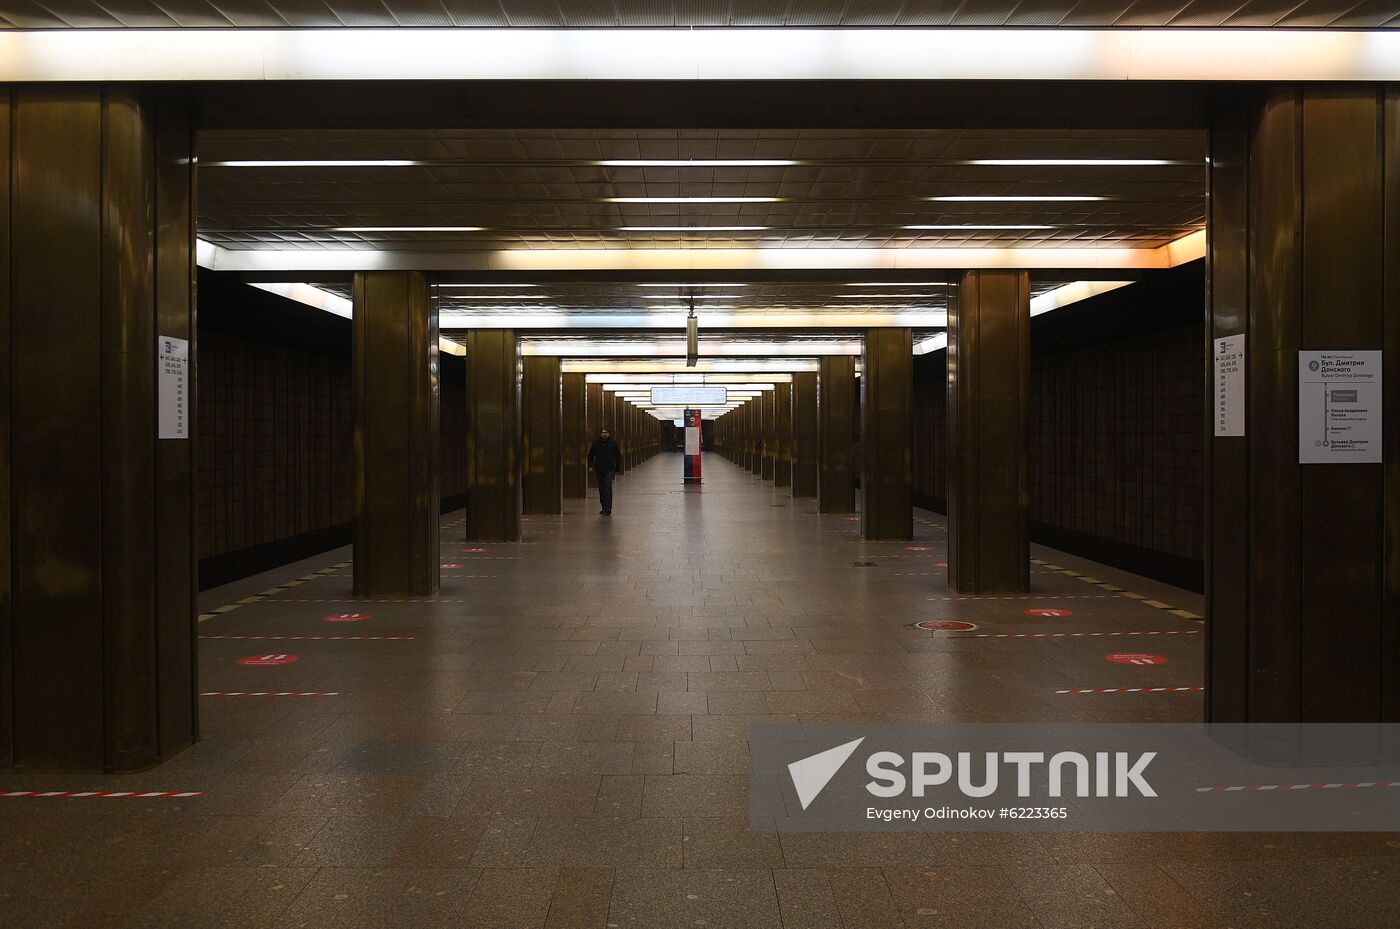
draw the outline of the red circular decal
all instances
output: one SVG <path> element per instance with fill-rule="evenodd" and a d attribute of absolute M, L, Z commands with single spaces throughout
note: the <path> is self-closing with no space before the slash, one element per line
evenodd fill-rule
<path fill-rule="evenodd" d="M 459 569 L 463 567 L 463 564 L 453 563 L 445 563 L 440 566 L 444 569 Z"/>
<path fill-rule="evenodd" d="M 342 613 L 340 614 L 330 614 L 322 617 L 325 622 L 356 622 L 368 620 L 371 614 L 361 613 Z"/>
<path fill-rule="evenodd" d="M 1106 660 L 1119 664 L 1145 666 L 1164 665 L 1168 663 L 1168 659 L 1162 656 L 1140 653 L 1115 653 L 1106 656 Z"/>
<path fill-rule="evenodd" d="M 961 621 L 941 620 L 928 620 L 915 623 L 915 628 L 927 631 L 973 631 L 979 627 L 975 624 Z"/>
<path fill-rule="evenodd" d="M 465 553 L 483 553 L 489 550 L 485 548 L 465 548 L 461 550 Z"/>
<path fill-rule="evenodd" d="M 924 546 L 906 546 L 906 551 L 929 551 L 928 547 Z"/>
<path fill-rule="evenodd" d="M 933 563 L 933 567 L 940 568 L 947 568 L 948 566 L 946 562 Z"/>
<path fill-rule="evenodd" d="M 298 656 L 287 654 L 266 654 L 245 657 L 237 660 L 238 665 L 253 667 L 268 667 L 284 665 L 299 661 Z"/>
<path fill-rule="evenodd" d="M 1031 608 L 1024 610 L 1024 614 L 1029 616 L 1044 617 L 1063 617 L 1072 615 L 1071 611 L 1067 609 L 1053 608 Z"/>

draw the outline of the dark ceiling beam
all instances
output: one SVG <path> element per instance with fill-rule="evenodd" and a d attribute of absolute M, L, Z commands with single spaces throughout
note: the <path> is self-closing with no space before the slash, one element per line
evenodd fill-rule
<path fill-rule="evenodd" d="M 194 85 L 199 127 L 210 130 L 323 129 L 617 128 L 844 129 L 1024 129 L 1028 130 L 1203 129 L 1206 125 L 1205 85 L 1187 82 L 911 81 L 416 81 L 343 82 L 213 82 Z"/>

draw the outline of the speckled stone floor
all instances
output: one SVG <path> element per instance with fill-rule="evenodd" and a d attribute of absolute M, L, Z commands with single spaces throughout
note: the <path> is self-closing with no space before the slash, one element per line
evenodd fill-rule
<path fill-rule="evenodd" d="M 564 516 L 530 518 L 520 545 L 464 544 L 459 514 L 444 518 L 442 594 L 413 602 L 351 599 L 347 549 L 209 592 L 202 598 L 201 701 L 203 741 L 157 769 L 136 775 L 0 774 L 0 790 L 200 791 L 192 798 L 0 798 L 0 926 L 29 927 L 239 927 L 541 929 L 854 929 L 1324 927 L 1371 929 L 1400 925 L 1400 837 L 1392 835 L 762 834 L 747 830 L 747 726 L 758 721 L 1192 721 L 1201 715 L 1200 692 L 1062 694 L 1061 690 L 1201 685 L 1200 597 L 1041 549 L 1029 597 L 956 599 L 945 590 L 943 519 L 919 512 L 915 543 L 862 543 L 852 517 L 825 516 L 711 454 L 702 492 L 682 491 L 679 458 L 662 455 L 618 480 L 616 516 L 597 517 L 595 502 L 571 501 Z M 1145 651 L 1168 658 L 1164 666 L 1119 665 L 1104 660 L 1113 651 Z M 924 632 L 910 625 L 926 618 L 973 622 L 972 632 Z M 245 666 L 238 659 L 284 655 L 296 662 Z M 309 696 L 229 696 L 270 690 Z"/>

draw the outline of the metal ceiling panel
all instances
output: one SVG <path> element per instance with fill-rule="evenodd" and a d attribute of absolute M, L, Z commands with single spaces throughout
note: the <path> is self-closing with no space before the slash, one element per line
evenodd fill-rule
<path fill-rule="evenodd" d="M 209 3 L 207 12 L 197 0 L 182 0 L 179 10 L 145 0 L 110 0 L 99 5 L 78 0 L 3 0 L 0 4 L 0 23 L 9 28 L 236 27 L 290 24 L 303 27 L 370 25 L 497 27 L 707 27 L 730 26 L 1068 26 L 1087 27 L 1142 26 L 1361 28 L 1393 27 L 1400 18 L 1400 0 L 1372 0 L 1354 5 L 1341 0 L 1265 0 L 1246 3 L 1176 0 L 1040 0 L 1018 4 L 1011 0 L 790 0 L 523 0 L 383 0 L 383 4 L 354 0 L 269 0 L 275 13 L 261 11 L 253 0 Z"/>

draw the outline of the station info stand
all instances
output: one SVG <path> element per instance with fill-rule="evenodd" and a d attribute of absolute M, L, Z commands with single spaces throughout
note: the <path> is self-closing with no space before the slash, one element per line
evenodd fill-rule
<path fill-rule="evenodd" d="M 702 484 L 701 476 L 702 422 L 700 410 L 686 409 L 683 415 L 684 431 L 683 484 Z"/>

